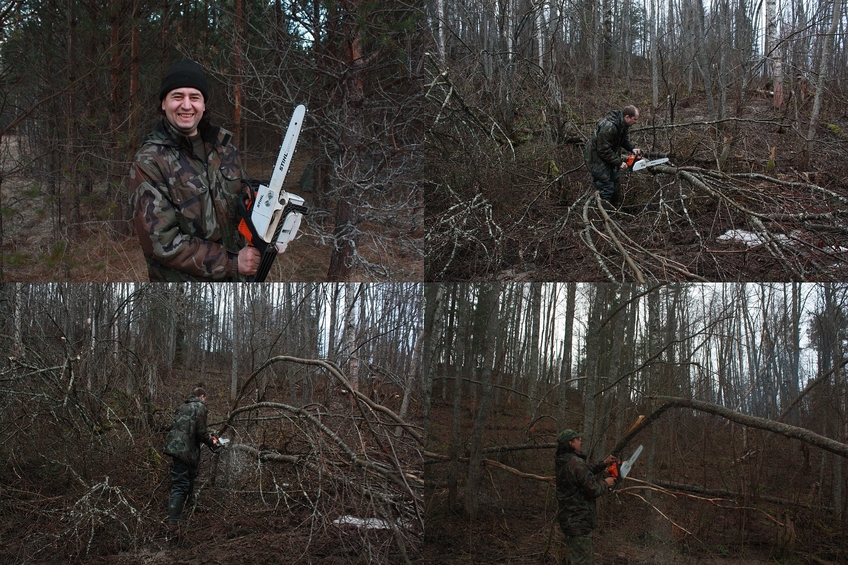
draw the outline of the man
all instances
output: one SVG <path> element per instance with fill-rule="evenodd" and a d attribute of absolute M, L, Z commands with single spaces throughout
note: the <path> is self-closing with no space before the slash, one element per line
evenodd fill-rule
<path fill-rule="evenodd" d="M 620 171 L 627 168 L 627 164 L 621 157 L 622 148 L 636 155 L 641 155 L 641 149 L 635 147 L 629 139 L 629 129 L 639 120 L 639 110 L 634 106 L 630 105 L 620 111 L 616 110 L 609 112 L 606 117 L 599 121 L 592 136 L 586 145 L 584 156 L 587 167 L 592 175 L 593 181 L 598 190 L 605 209 L 611 210 L 621 202 L 619 183 Z"/>
<path fill-rule="evenodd" d="M 168 525 L 179 534 L 182 513 L 186 500 L 191 496 L 198 471 L 200 456 L 200 444 L 203 443 L 212 448 L 219 446 L 218 438 L 208 432 L 207 427 L 206 391 L 199 387 L 194 389 L 188 399 L 176 409 L 170 430 L 166 437 L 164 452 L 172 457 L 173 463 L 171 472 L 172 480 L 168 508 Z"/>
<path fill-rule="evenodd" d="M 559 434 L 555 463 L 556 477 L 556 494 L 559 506 L 557 515 L 561 529 L 565 537 L 565 547 L 563 565 L 592 565 L 594 561 L 591 533 L 597 522 L 595 500 L 610 491 L 615 482 L 613 477 L 600 478 L 601 473 L 616 459 L 611 455 L 593 466 L 587 464 L 585 456 L 581 454 L 582 439 L 579 433 L 569 428 Z"/>
<path fill-rule="evenodd" d="M 206 115 L 208 85 L 204 72 L 196 62 L 186 59 L 171 66 L 162 80 L 160 90 L 162 119 L 153 133 L 148 136 L 136 156 L 130 172 L 130 190 L 133 197 L 133 220 L 147 263 L 149 280 L 154 281 L 237 281 L 254 274 L 259 266 L 260 254 L 256 248 L 247 246 L 237 229 L 238 207 L 243 175 L 237 149 L 232 143 L 232 133 L 210 123 Z"/>

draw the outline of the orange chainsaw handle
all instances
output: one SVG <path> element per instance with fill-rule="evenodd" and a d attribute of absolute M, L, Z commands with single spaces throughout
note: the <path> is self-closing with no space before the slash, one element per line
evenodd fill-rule
<path fill-rule="evenodd" d="M 255 197 L 255 193 L 253 189 L 249 184 L 245 182 L 243 192 L 240 196 L 239 201 L 241 216 L 237 229 L 245 239 L 249 246 L 258 247 L 254 240 L 254 235 L 258 236 L 250 223 L 250 215 L 252 211 L 253 203 Z"/>
<path fill-rule="evenodd" d="M 621 460 L 616 457 L 616 460 L 609 465 L 607 469 L 607 472 L 610 477 L 614 478 L 617 483 L 620 480 L 619 477 L 620 476 L 619 472 L 619 468 Z"/>
<path fill-rule="evenodd" d="M 636 161 L 642 159 L 641 154 L 640 156 L 634 155 L 629 155 L 626 160 L 627 169 L 628 168 L 632 168 L 634 164 Z"/>

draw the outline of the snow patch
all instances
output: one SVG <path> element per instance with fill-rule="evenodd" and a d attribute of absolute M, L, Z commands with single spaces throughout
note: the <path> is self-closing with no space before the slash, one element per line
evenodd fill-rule
<path fill-rule="evenodd" d="M 796 245 L 796 242 L 791 240 L 788 236 L 781 234 L 761 234 L 743 230 L 732 229 L 717 237 L 717 241 L 722 242 L 736 242 L 741 243 L 749 247 L 755 247 L 770 242 L 775 242 L 783 245 L 792 246 Z M 848 252 L 848 247 L 837 245 L 822 247 L 826 252 L 844 253 Z M 798 232 L 793 231 L 792 235 L 796 237 L 802 237 Z"/>
<path fill-rule="evenodd" d="M 719 242 L 739 242 L 744 244 L 749 247 L 753 247 L 761 245 L 770 241 L 775 241 L 781 243 L 789 243 L 789 238 L 781 234 L 769 234 L 767 237 L 763 235 L 743 230 L 729 230 L 716 238 Z"/>
<path fill-rule="evenodd" d="M 363 527 L 367 529 L 391 529 L 392 526 L 386 521 L 382 519 L 372 518 L 362 518 L 346 515 L 347 516 L 342 516 L 333 521 L 333 524 L 338 525 L 353 525 L 357 527 Z"/>

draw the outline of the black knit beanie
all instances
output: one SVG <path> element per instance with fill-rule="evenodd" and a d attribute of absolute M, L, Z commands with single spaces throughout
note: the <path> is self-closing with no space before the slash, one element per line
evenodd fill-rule
<path fill-rule="evenodd" d="M 203 96 L 204 102 L 208 101 L 208 84 L 204 73 L 199 64 L 189 59 L 185 59 L 170 66 L 160 86 L 160 101 L 162 101 L 169 92 L 177 88 L 190 87 L 199 90 Z"/>

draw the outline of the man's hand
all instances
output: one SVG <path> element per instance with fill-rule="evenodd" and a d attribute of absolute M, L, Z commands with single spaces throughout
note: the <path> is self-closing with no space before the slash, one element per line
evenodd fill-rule
<path fill-rule="evenodd" d="M 260 264 L 261 256 L 258 248 L 248 246 L 241 249 L 238 254 L 238 273 L 249 276 L 256 274 L 257 271 Z"/>
<path fill-rule="evenodd" d="M 632 152 L 634 155 L 638 156 L 642 156 L 642 150 L 639 148 L 634 148 Z"/>
<path fill-rule="evenodd" d="M 604 479 L 604 480 L 610 489 L 611 488 L 613 487 L 615 483 L 615 479 L 611 477 L 608 477 Z"/>
<path fill-rule="evenodd" d="M 608 466 L 617 460 L 617 459 L 614 455 L 609 455 L 605 460 L 604 458 L 603 463 L 607 466 Z"/>

